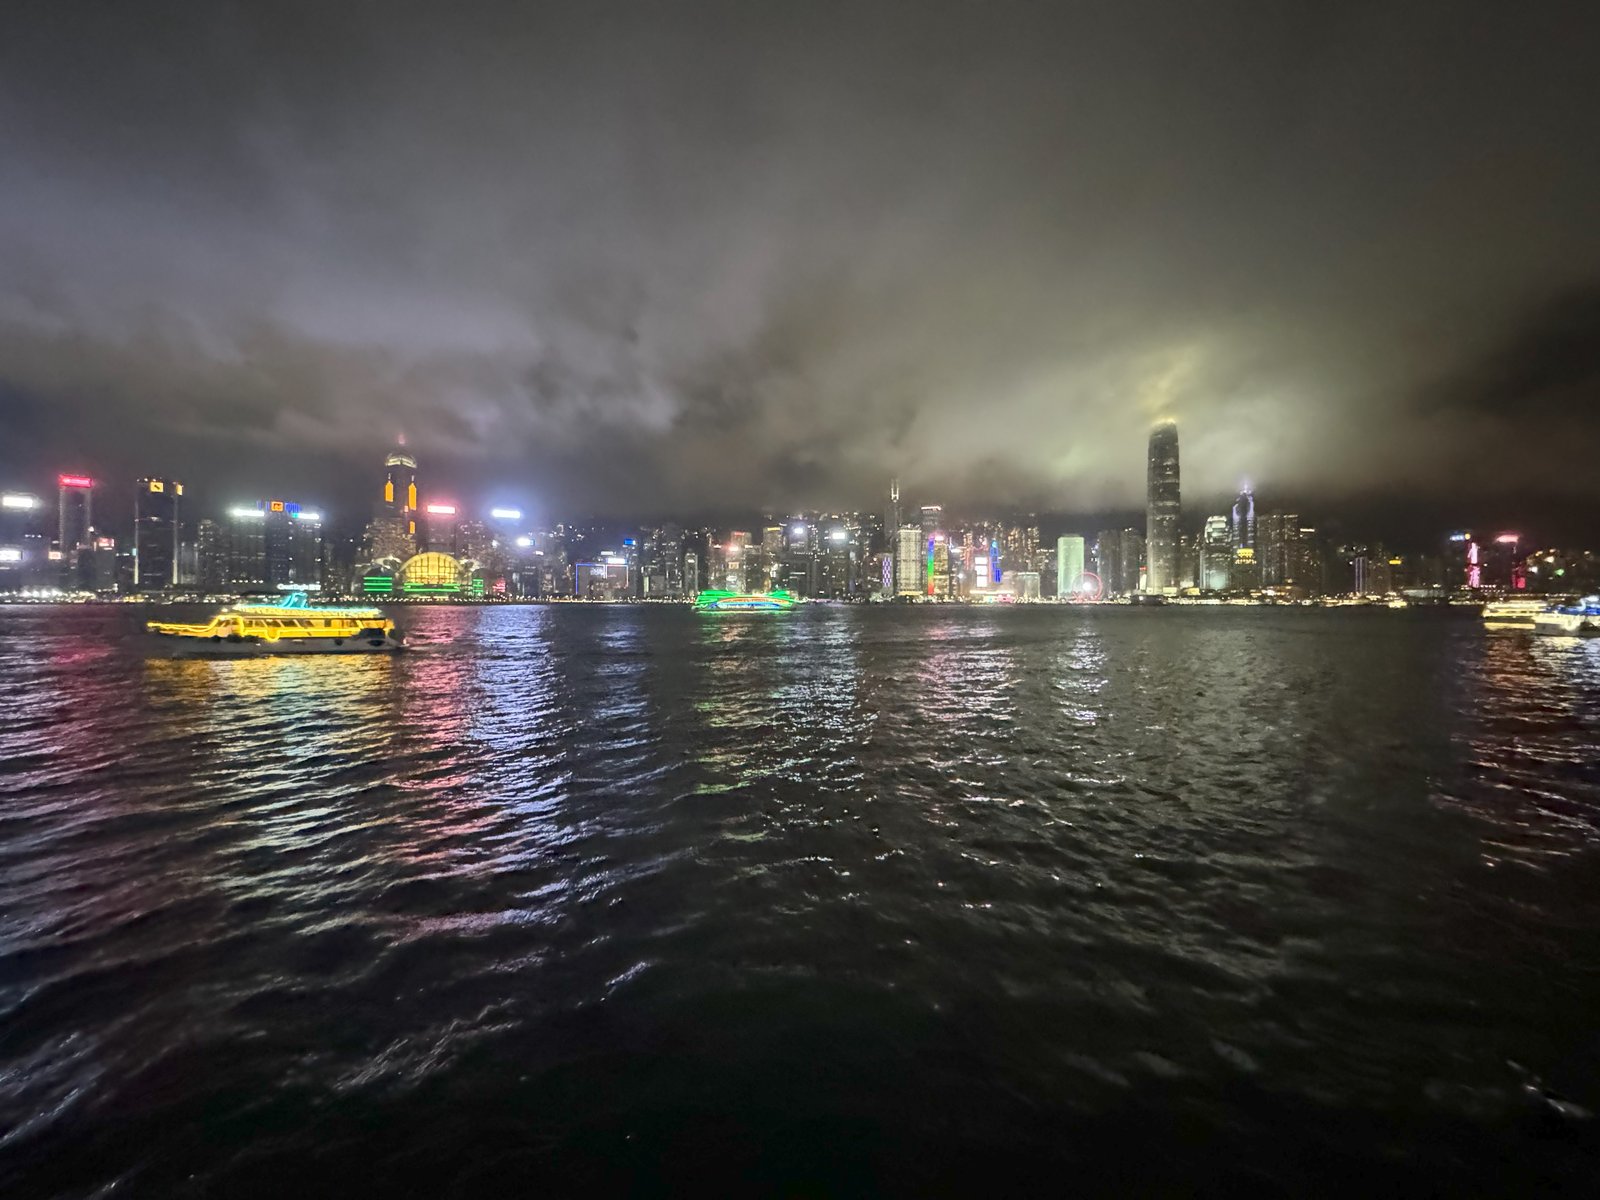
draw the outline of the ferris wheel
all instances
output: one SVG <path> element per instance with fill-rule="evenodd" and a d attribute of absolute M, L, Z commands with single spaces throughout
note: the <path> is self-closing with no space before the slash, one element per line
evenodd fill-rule
<path fill-rule="evenodd" d="M 1070 602 L 1078 603 L 1099 601 L 1103 598 L 1104 590 L 1103 581 L 1095 572 L 1085 571 L 1080 574 L 1077 585 L 1072 594 L 1069 598 Z"/>

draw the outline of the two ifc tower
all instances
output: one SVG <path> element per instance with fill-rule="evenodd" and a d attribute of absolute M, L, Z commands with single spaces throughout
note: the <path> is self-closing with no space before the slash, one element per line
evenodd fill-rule
<path fill-rule="evenodd" d="M 1147 528 L 1146 545 L 1147 567 L 1145 591 L 1158 594 L 1178 585 L 1180 526 L 1180 486 L 1178 429 L 1175 422 L 1167 420 L 1156 424 L 1149 437 L 1147 467 Z"/>

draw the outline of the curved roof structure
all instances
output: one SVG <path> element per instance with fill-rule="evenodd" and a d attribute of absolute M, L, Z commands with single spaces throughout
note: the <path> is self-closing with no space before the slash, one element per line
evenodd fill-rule
<path fill-rule="evenodd" d="M 397 576 L 403 590 L 414 592 L 459 592 L 465 587 L 470 570 L 454 557 L 440 552 L 425 552 L 413 556 L 400 567 Z"/>

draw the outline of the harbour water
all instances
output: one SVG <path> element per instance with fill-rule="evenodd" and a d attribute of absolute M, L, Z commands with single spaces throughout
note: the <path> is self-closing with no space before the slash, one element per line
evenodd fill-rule
<path fill-rule="evenodd" d="M 0 1196 L 772 1194 L 1582 1193 L 1600 1172 L 1600 643 L 1494 632 L 1448 615 L 1377 611 L 807 607 L 785 614 L 706 614 L 661 606 L 405 609 L 413 649 L 399 656 L 173 661 L 146 656 L 137 608 L 0 608 Z"/>

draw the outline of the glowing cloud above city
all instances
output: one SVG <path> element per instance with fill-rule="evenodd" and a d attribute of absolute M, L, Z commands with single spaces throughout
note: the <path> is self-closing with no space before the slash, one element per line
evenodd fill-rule
<path fill-rule="evenodd" d="M 1328 504 L 1387 498 L 1490 510 L 1511 492 L 1558 514 L 1600 489 L 1600 235 L 1592 52 L 1595 14 L 1573 8 L 1295 11 L 1270 4 L 1078 10 L 1060 6 L 646 4 L 603 20 L 587 7 L 484 6 L 469 23 L 436 8 L 289 4 L 38 8 L 9 24 L 0 65 L 0 469 L 172 476 L 200 486 L 364 503 L 353 470 L 405 431 L 451 495 L 623 514 L 877 503 L 891 474 L 944 502 L 1089 512 L 1142 506 L 1145 437 L 1158 418 L 1183 426 L 1186 490 L 1223 496 L 1248 475 L 1260 491 Z M 1537 438 L 1537 465 L 1513 470 L 1494 456 Z"/>

